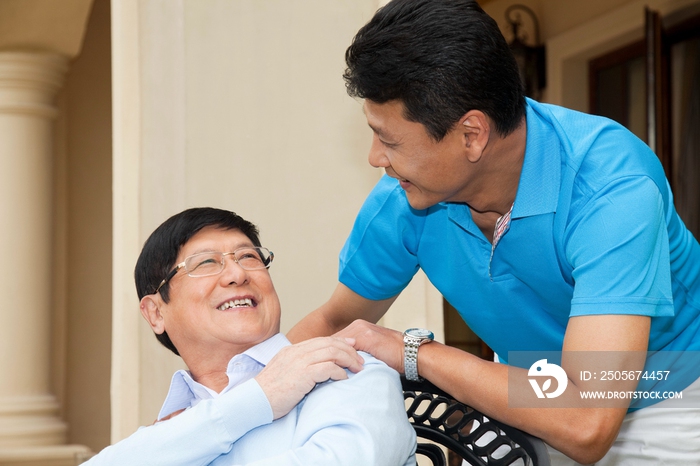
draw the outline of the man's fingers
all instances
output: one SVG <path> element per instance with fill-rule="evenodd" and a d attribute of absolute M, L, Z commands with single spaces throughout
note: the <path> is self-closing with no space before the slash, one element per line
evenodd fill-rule
<path fill-rule="evenodd" d="M 332 362 L 339 366 L 350 369 L 353 372 L 359 372 L 362 368 L 365 360 L 353 349 L 350 351 L 329 347 L 314 356 L 318 356 L 320 362 L 327 361 Z"/>
<path fill-rule="evenodd" d="M 358 350 L 362 350 L 371 354 L 376 358 L 382 360 L 397 371 L 403 371 L 403 336 L 401 332 L 390 329 L 362 320 L 355 320 L 344 329 L 336 333 L 335 337 L 346 339 L 355 339 L 353 346 Z"/>
<path fill-rule="evenodd" d="M 343 380 L 348 378 L 347 373 L 343 367 L 331 362 L 327 362 L 316 364 L 312 369 L 314 372 L 313 376 L 315 383 L 322 383 L 331 380 Z"/>
<path fill-rule="evenodd" d="M 331 380 L 343 380 L 348 378 L 346 368 L 353 372 L 359 372 L 362 368 L 364 360 L 351 345 L 353 341 L 332 337 L 323 337 L 302 342 L 282 349 L 255 378 L 265 393 L 272 407 L 274 420 L 288 413 L 317 383 L 321 383 Z"/>
<path fill-rule="evenodd" d="M 297 352 L 307 365 L 315 364 L 327 361 L 332 361 L 338 365 L 349 369 L 353 372 L 359 372 L 364 364 L 364 360 L 351 345 L 343 339 L 328 337 L 323 337 L 305 341 L 292 347 L 288 347 L 290 351 Z"/>

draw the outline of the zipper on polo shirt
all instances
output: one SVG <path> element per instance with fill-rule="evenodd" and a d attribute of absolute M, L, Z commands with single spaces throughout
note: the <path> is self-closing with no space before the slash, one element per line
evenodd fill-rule
<path fill-rule="evenodd" d="M 501 239 L 509 229 L 511 220 L 511 216 L 514 204 L 512 204 L 511 207 L 507 213 L 497 219 L 495 227 L 494 232 L 491 251 L 489 261 L 488 270 L 489 278 L 492 282 L 493 280 L 491 272 L 491 268 L 492 260 L 494 255 L 495 249 L 497 245 Z"/>

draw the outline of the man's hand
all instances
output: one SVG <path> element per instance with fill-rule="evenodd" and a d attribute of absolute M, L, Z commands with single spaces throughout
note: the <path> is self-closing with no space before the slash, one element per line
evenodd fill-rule
<path fill-rule="evenodd" d="M 404 373 L 404 352 L 403 333 L 390 329 L 362 320 L 356 320 L 348 326 L 334 335 L 340 338 L 351 338 L 355 340 L 355 349 L 367 352 L 381 360 L 400 373 Z"/>
<path fill-rule="evenodd" d="M 353 347 L 354 340 L 331 337 L 322 337 L 309 340 L 283 348 L 255 378 L 267 397 L 273 412 L 273 418 L 277 419 L 289 413 L 301 400 L 308 393 L 319 383 L 329 380 L 342 380 L 348 378 L 345 368 L 355 373 L 361 371 L 364 361 Z"/>

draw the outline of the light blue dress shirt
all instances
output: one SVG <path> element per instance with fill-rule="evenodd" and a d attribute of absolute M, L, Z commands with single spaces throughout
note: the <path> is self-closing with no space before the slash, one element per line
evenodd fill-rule
<path fill-rule="evenodd" d="M 126 439 L 105 449 L 85 464 L 90 466 L 109 465 L 149 466 L 238 465 L 278 466 L 349 465 L 398 466 L 415 464 L 415 433 L 407 419 L 398 373 L 366 353 L 361 353 L 365 360 L 364 369 L 356 374 L 350 373 L 347 380 L 319 384 L 286 416 L 273 421 L 271 408 L 265 394 L 254 378 L 281 348 L 290 344 L 283 335 L 279 334 L 231 359 L 228 368 L 229 384 L 220 395 L 195 382 L 186 370 L 175 373 L 159 418 L 182 408 L 188 408 L 183 413 L 169 420 L 142 428 Z"/>

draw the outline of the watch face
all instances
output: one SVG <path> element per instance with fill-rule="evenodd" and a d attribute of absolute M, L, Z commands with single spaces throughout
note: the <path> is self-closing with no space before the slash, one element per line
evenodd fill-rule
<path fill-rule="evenodd" d="M 426 338 L 433 339 L 434 337 L 433 332 L 430 331 L 426 329 L 417 328 L 414 328 L 406 330 L 406 334 L 407 334 L 413 337 L 420 338 Z"/>

